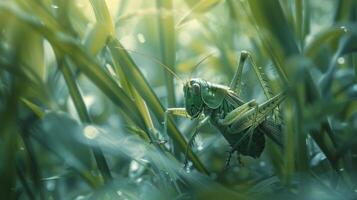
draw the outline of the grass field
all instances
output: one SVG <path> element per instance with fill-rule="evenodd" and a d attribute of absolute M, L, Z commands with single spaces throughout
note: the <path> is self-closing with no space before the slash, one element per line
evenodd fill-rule
<path fill-rule="evenodd" d="M 0 0 L 0 199 L 201 199 L 357 199 L 357 1 L 353 0 L 175 0 L 105 0 Z M 261 84 L 251 64 L 247 63 L 236 92 L 243 101 L 255 99 L 259 104 L 284 90 L 288 96 L 272 114 L 282 127 L 276 134 L 283 147 L 267 137 L 262 155 L 256 159 L 246 156 L 239 158 L 233 154 L 229 167 L 224 169 L 230 146 L 218 129 L 210 123 L 202 127 L 193 145 L 186 145 L 199 121 L 169 116 L 166 132 L 163 124 L 166 108 L 184 107 L 183 83 L 192 78 L 201 78 L 210 82 L 228 86 L 237 68 L 242 50 L 249 51 L 260 72 L 265 77 Z M 185 151 L 188 147 L 188 166 L 184 169 Z"/>

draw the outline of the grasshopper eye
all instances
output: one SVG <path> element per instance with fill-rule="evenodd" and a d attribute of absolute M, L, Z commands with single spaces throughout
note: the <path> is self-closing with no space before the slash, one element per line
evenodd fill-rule
<path fill-rule="evenodd" d="M 192 86 L 194 94 L 198 95 L 200 92 L 200 85 L 196 83 L 195 82 Z"/>

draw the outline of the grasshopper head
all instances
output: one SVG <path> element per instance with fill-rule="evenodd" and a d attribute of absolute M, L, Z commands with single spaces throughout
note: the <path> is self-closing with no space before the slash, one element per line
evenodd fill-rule
<path fill-rule="evenodd" d="M 195 118 L 199 116 L 203 109 L 203 101 L 201 96 L 201 92 L 202 80 L 198 79 L 191 79 L 191 80 L 185 83 L 183 88 L 184 92 L 185 106 L 187 113 L 193 118 Z"/>

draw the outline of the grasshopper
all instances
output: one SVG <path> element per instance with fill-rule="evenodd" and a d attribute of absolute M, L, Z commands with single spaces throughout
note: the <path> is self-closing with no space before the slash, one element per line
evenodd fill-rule
<path fill-rule="evenodd" d="M 228 142 L 231 148 L 226 162 L 226 168 L 228 167 L 231 157 L 234 152 L 238 152 L 238 157 L 240 162 L 240 155 L 249 156 L 255 158 L 259 158 L 264 149 L 265 145 L 265 135 L 268 136 L 280 146 L 282 146 L 280 142 L 274 137 L 274 133 L 279 132 L 280 124 L 275 122 L 271 115 L 281 103 L 286 96 L 284 92 L 271 97 L 272 93 L 266 83 L 267 77 L 255 63 L 250 53 L 246 51 L 242 51 L 240 57 L 237 69 L 231 82 L 229 87 L 224 85 L 211 83 L 205 80 L 198 78 L 191 79 L 184 83 L 183 87 L 185 108 L 168 108 L 165 113 L 164 127 L 167 132 L 167 119 L 169 115 L 174 115 L 192 119 L 198 119 L 200 120 L 191 137 L 188 142 L 185 157 L 185 167 L 188 163 L 187 156 L 188 148 L 193 145 L 194 140 L 198 133 L 200 128 L 209 123 L 216 127 Z M 263 89 L 264 94 L 269 99 L 259 105 L 255 99 L 245 102 L 241 99 L 236 91 L 241 79 L 243 67 L 248 59 L 249 59 Z"/>

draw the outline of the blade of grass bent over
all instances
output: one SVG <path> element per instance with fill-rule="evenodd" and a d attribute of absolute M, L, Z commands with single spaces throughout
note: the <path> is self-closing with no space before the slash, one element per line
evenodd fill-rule
<path fill-rule="evenodd" d="M 70 70 L 68 64 L 68 60 L 66 63 L 65 59 L 61 59 L 59 65 L 65 80 L 72 99 L 81 121 L 85 123 L 91 123 L 91 119 L 89 115 L 85 104 L 79 89 L 78 85 L 77 85 L 73 75 Z M 107 162 L 101 149 L 99 146 L 96 146 L 92 148 L 93 154 L 95 158 L 97 166 L 103 177 L 105 182 L 109 182 L 112 178 L 112 176 L 108 166 Z"/>

